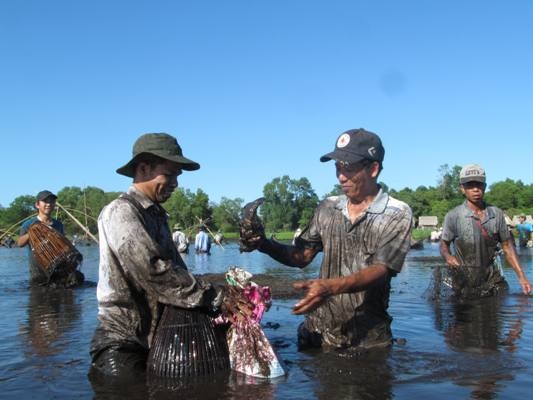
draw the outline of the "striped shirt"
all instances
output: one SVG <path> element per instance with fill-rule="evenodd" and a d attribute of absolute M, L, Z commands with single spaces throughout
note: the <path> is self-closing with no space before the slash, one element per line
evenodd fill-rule
<path fill-rule="evenodd" d="M 350 220 L 347 207 L 348 200 L 345 195 L 330 197 L 320 203 L 310 223 L 296 240 L 296 246 L 315 248 L 324 252 L 319 278 L 334 278 L 347 276 L 356 273 L 376 263 L 385 265 L 391 272 L 384 283 L 363 291 L 332 296 L 323 304 L 307 316 L 304 325 L 309 332 L 320 335 L 323 345 L 334 347 L 367 346 L 391 340 L 390 324 L 392 319 L 387 312 L 390 287 L 390 277 L 401 271 L 404 260 L 410 246 L 412 223 L 412 214 L 408 205 L 391 197 L 381 190 L 367 209 L 353 224 Z"/>

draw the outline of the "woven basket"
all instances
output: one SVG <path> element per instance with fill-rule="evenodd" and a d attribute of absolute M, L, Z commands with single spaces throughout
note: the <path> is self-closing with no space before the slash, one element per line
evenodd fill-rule
<path fill-rule="evenodd" d="M 230 369 L 228 350 L 225 334 L 214 326 L 210 317 L 198 309 L 183 309 L 166 305 L 155 333 L 152 346 L 149 353 L 147 365 L 147 371 L 151 374 L 166 378 L 192 378 L 202 376 L 211 375 L 221 371 L 225 371 Z"/>
<path fill-rule="evenodd" d="M 66 275 L 75 270 L 82 261 L 82 256 L 79 252 L 66 237 L 53 228 L 39 222 L 31 225 L 28 230 L 30 246 L 37 264 L 49 279 L 56 275 Z"/>

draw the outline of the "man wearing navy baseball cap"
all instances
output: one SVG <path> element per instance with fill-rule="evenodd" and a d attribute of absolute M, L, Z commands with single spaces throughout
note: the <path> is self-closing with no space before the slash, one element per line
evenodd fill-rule
<path fill-rule="evenodd" d="M 294 314 L 306 314 L 306 318 L 298 330 L 298 344 L 300 349 L 312 347 L 339 348 L 351 347 L 368 349 L 392 345 L 391 318 L 387 312 L 391 278 L 400 272 L 410 244 L 412 221 L 412 214 L 408 205 L 389 196 L 377 182 L 382 167 L 385 151 L 379 136 L 362 128 L 345 131 L 336 140 L 334 150 L 320 157 L 321 162 L 335 161 L 336 176 L 344 194 L 327 198 L 319 204 L 309 224 L 291 246 L 282 244 L 257 233 L 241 238 L 245 249 L 256 249 L 287 265 L 304 269 L 320 251 L 324 252 L 318 279 L 306 280 L 294 284 L 295 288 L 305 290 L 306 294 L 293 308 Z"/>

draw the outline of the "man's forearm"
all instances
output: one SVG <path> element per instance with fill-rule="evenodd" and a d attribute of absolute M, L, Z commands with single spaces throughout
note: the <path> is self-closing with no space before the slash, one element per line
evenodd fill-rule
<path fill-rule="evenodd" d="M 283 244 L 271 239 L 264 239 L 261 243 L 258 249 L 261 252 L 267 254 L 274 259 L 279 262 L 292 267 L 303 268 L 310 262 L 304 258 L 303 251 L 302 250 L 293 246 Z"/>

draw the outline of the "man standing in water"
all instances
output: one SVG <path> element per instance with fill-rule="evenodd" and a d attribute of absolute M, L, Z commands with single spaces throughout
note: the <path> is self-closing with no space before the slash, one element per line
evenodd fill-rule
<path fill-rule="evenodd" d="M 384 157 L 384 149 L 379 136 L 363 129 L 345 131 L 338 137 L 334 151 L 321 157 L 322 163 L 334 159 L 337 178 L 345 195 L 329 197 L 319 204 L 310 223 L 295 240 L 295 245 L 285 245 L 267 238 L 262 234 L 253 233 L 240 239 L 245 247 L 256 248 L 288 266 L 303 268 L 311 262 L 318 252 L 324 252 L 319 278 L 296 283 L 295 288 L 306 290 L 305 296 L 293 308 L 294 314 L 308 314 L 305 320 L 300 326 L 298 332 L 299 349 L 314 347 L 337 348 L 352 347 L 363 349 L 389 346 L 392 342 L 391 323 L 392 319 L 387 312 L 391 278 L 401 271 L 406 254 L 409 250 L 412 224 L 412 212 L 406 204 L 391 197 L 377 183 Z"/>
<path fill-rule="evenodd" d="M 186 234 L 181 230 L 181 226 L 179 224 L 175 224 L 174 227 L 174 231 L 172 235 L 172 238 L 175 245 L 179 253 L 183 253 L 184 254 L 188 253 L 189 240 Z"/>
<path fill-rule="evenodd" d="M 201 254 L 203 253 L 210 254 L 211 242 L 210 238 L 206 231 L 206 227 L 204 225 L 200 225 L 198 229 L 200 229 L 199 230 L 195 237 L 195 250 L 197 254 Z"/>
<path fill-rule="evenodd" d="M 97 291 L 99 321 L 91 345 L 92 369 L 108 376 L 131 376 L 135 372 L 145 372 L 148 351 L 164 304 L 188 309 L 196 308 L 215 309 L 221 304 L 223 295 L 221 289 L 199 279 L 189 273 L 173 242 L 167 220 L 168 216 L 161 204 L 168 200 L 178 184 L 177 179 L 183 170 L 192 171 L 200 168 L 199 164 L 183 156 L 181 148 L 175 138 L 165 133 L 149 133 L 138 138 L 133 147 L 133 158 L 116 172 L 134 179 L 128 191 L 103 209 L 98 220 L 100 243 L 99 281 Z"/>
<path fill-rule="evenodd" d="M 531 241 L 531 235 L 533 231 L 533 226 L 529 223 L 526 222 L 526 216 L 522 214 L 517 218 L 519 218 L 519 222 L 516 226 L 519 236 L 518 240 L 519 242 L 519 247 L 524 248 L 528 246 L 528 242 Z"/>
<path fill-rule="evenodd" d="M 463 167 L 460 173 L 460 188 L 465 197 L 464 203 L 446 213 L 440 245 L 440 251 L 448 266 L 452 270 L 453 288 L 460 297 L 481 297 L 495 294 L 508 286 L 500 270 L 495 263 L 500 244 L 507 260 L 514 270 L 519 280 L 523 293 L 527 295 L 531 292 L 531 286 L 523 271 L 516 253 L 514 243 L 506 224 L 503 210 L 487 204 L 483 200 L 486 187 L 486 177 L 484 169 L 476 164 L 470 164 Z M 455 251 L 453 256 L 450 250 L 451 243 L 453 243 Z"/>
<path fill-rule="evenodd" d="M 38 215 L 27 220 L 21 225 L 20 234 L 17 243 L 19 247 L 28 246 L 29 263 L 30 273 L 30 283 L 41 285 L 48 284 L 54 287 L 57 283 L 62 286 L 74 286 L 83 282 L 84 276 L 80 271 L 76 270 L 71 273 L 64 282 L 59 282 L 51 281 L 42 268 L 38 266 L 36 259 L 29 243 L 30 240 L 28 230 L 34 224 L 39 222 L 48 226 L 54 229 L 64 236 L 64 228 L 62 222 L 52 217 L 52 214 L 55 209 L 56 205 L 57 196 L 48 190 L 42 190 L 36 196 L 35 207 Z"/>

